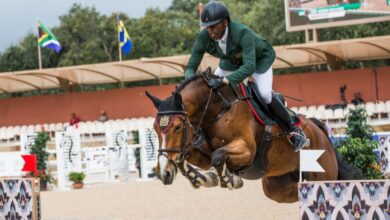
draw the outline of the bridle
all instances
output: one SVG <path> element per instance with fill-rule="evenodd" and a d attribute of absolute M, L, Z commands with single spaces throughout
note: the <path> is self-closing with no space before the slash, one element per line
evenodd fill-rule
<path fill-rule="evenodd" d="M 206 105 L 202 113 L 200 120 L 197 126 L 192 125 L 188 118 L 188 114 L 185 109 L 185 105 L 182 105 L 183 111 L 161 111 L 157 113 L 157 117 L 155 123 L 157 123 L 157 118 L 167 116 L 177 116 L 182 119 L 184 123 L 182 131 L 183 131 L 182 136 L 183 134 L 182 142 L 180 148 L 176 147 L 168 147 L 165 149 L 158 149 L 158 157 L 163 156 L 165 157 L 175 165 L 175 169 L 177 170 L 176 164 L 181 164 L 187 156 L 188 152 L 188 147 L 193 145 L 194 140 L 199 136 L 200 128 L 203 122 L 205 114 L 209 106 L 213 91 L 210 88 L 210 94 Z M 187 127 L 191 127 L 193 131 L 192 136 L 193 137 L 191 141 L 187 142 Z M 168 157 L 168 155 L 163 153 L 177 153 L 179 154 L 176 160 L 174 161 Z M 173 120 L 170 117 L 169 120 Z"/>

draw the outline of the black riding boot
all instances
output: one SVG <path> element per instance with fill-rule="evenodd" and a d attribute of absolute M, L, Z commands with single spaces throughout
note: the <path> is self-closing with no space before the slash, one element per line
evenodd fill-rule
<path fill-rule="evenodd" d="M 268 106 L 276 118 L 276 120 L 283 130 L 288 133 L 288 139 L 289 141 L 292 145 L 295 151 L 297 152 L 301 149 L 309 146 L 310 142 L 306 137 L 302 130 L 296 126 L 292 120 L 291 119 L 287 110 L 280 100 L 273 94 L 271 103 Z"/>

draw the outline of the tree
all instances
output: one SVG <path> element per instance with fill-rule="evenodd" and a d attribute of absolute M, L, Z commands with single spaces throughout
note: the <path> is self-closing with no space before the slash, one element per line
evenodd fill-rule
<path fill-rule="evenodd" d="M 111 56 L 106 54 L 103 44 L 106 42 L 103 38 L 108 34 L 104 34 L 103 25 L 103 21 L 107 18 L 98 13 L 95 8 L 85 7 L 75 4 L 74 4 L 67 15 L 60 16 L 60 27 L 53 29 L 55 30 L 62 45 L 62 52 L 60 61 L 58 65 L 61 66 L 77 65 L 90 63 L 107 62 Z M 111 34 L 115 37 L 115 31 Z M 112 21 L 114 26 L 115 22 L 116 21 Z"/>
<path fill-rule="evenodd" d="M 198 18 L 198 4 L 202 2 L 204 6 L 207 2 L 210 2 L 207 0 L 173 0 L 168 10 L 170 11 L 177 12 L 184 12 L 189 14 L 193 16 L 191 17 Z"/>
<path fill-rule="evenodd" d="M 378 148 L 378 144 L 372 137 L 372 130 L 368 127 L 367 122 L 367 111 L 363 108 L 359 107 L 354 110 L 351 110 L 347 118 L 347 138 L 341 145 L 338 149 L 338 151 L 344 159 L 355 166 L 360 169 L 364 177 L 370 179 L 378 179 L 382 178 L 380 166 L 377 162 L 376 157 L 373 151 Z"/>
<path fill-rule="evenodd" d="M 192 47 L 193 42 L 196 36 L 196 32 L 198 31 L 198 25 L 197 20 L 191 19 L 187 19 L 188 15 L 184 12 L 162 12 L 156 9 L 151 9 L 147 11 L 145 16 L 139 19 L 134 30 L 132 35 L 134 40 L 135 53 L 134 56 L 139 57 L 154 57 L 174 55 L 188 53 Z"/>
<path fill-rule="evenodd" d="M 29 69 L 34 69 L 38 67 L 37 50 L 37 40 L 35 36 L 30 34 L 22 40 L 18 45 L 12 46 L 5 51 L 0 57 L 0 71 L 13 71 Z"/>

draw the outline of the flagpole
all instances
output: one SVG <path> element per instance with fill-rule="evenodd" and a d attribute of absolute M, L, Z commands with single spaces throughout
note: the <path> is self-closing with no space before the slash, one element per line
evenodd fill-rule
<path fill-rule="evenodd" d="M 38 48 L 38 57 L 39 65 L 39 69 L 42 69 L 41 53 L 41 49 L 39 43 L 38 43 L 37 44 Z M 38 42 L 39 38 L 39 27 L 37 24 L 37 41 Z M 38 22 L 38 19 L 37 20 Z"/>
<path fill-rule="evenodd" d="M 118 31 L 117 29 L 118 40 L 118 44 L 119 58 L 120 63 L 122 60 L 122 54 L 120 42 L 120 37 L 119 24 L 119 20 L 120 22 L 119 17 L 119 13 L 117 16 L 117 25 Z"/>
<path fill-rule="evenodd" d="M 198 5 L 199 21 L 200 31 L 204 30 L 203 29 L 202 25 L 201 24 L 201 14 L 203 9 L 203 5 L 204 4 L 200 3 Z"/>

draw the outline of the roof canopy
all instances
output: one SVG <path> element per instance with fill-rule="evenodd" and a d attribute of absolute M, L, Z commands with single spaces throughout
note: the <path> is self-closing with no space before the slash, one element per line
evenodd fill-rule
<path fill-rule="evenodd" d="M 138 81 L 154 79 L 160 80 L 164 78 L 180 77 L 184 76 L 185 67 L 190 55 L 175 56 L 156 58 L 143 58 L 136 60 L 66 67 L 24 71 L 0 73 L 0 93 L 7 93 L 43 89 L 56 88 L 79 84 L 99 84 L 108 83 Z M 275 47 L 277 57 L 272 68 L 278 69 L 321 64 L 328 64 L 335 69 L 339 63 L 346 61 L 356 61 L 380 59 L 386 59 L 390 58 L 390 36 L 375 37 L 304 44 L 281 46 Z M 216 69 L 218 63 L 218 59 L 206 54 L 199 68 L 200 70 L 204 70 L 209 66 Z"/>

